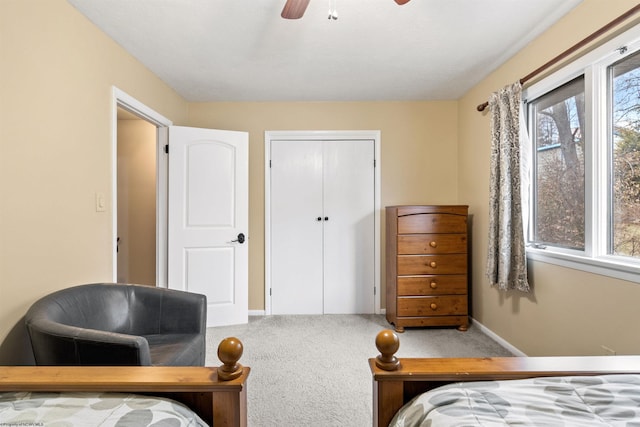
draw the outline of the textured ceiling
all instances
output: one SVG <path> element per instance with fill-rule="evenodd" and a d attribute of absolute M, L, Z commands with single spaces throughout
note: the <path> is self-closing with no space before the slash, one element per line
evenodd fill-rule
<path fill-rule="evenodd" d="M 295 101 L 424 100 L 457 99 L 498 66 L 583 0 L 414 0 L 401 7 L 392 0 L 335 0 L 339 19 L 328 20 L 329 0 L 312 0 L 303 18 L 299 20 L 284 20 L 279 15 L 286 0 L 67 0 L 75 7 L 188 101 Z"/>

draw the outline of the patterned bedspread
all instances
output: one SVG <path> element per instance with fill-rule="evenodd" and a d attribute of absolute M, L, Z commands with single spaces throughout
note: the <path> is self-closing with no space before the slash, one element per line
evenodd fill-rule
<path fill-rule="evenodd" d="M 389 425 L 394 427 L 461 426 L 613 426 L 640 427 L 640 375 L 605 375 L 599 376 L 554 377 L 519 380 L 471 382 L 451 384 L 432 390 L 417 397 L 402 408 Z"/>
<path fill-rule="evenodd" d="M 120 393 L 59 393 L 5 392 L 0 394 L 0 425 L 85 427 L 94 426 L 108 427 L 121 426 L 191 427 L 208 426 L 198 416 L 185 406 L 177 402 L 167 399 Z"/>

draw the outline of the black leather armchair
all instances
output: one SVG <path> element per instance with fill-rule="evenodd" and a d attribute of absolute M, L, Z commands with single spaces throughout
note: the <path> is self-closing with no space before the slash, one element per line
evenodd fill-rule
<path fill-rule="evenodd" d="M 206 299 L 204 295 L 139 285 L 113 284 L 87 284 L 64 289 L 45 296 L 33 304 L 26 314 L 25 319 L 37 365 L 97 365 L 102 366 L 125 365 L 148 365 L 203 366 L 205 361 Z"/>

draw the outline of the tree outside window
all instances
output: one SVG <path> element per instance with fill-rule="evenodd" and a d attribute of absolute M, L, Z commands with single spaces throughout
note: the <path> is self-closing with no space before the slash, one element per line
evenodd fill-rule
<path fill-rule="evenodd" d="M 535 143 L 534 216 L 533 239 L 535 243 L 552 245 L 560 247 L 583 250 L 585 245 L 585 186 L 584 163 L 584 79 L 582 76 L 544 95 L 531 103 L 534 123 L 533 136 Z"/>
<path fill-rule="evenodd" d="M 609 67 L 609 84 L 612 101 L 611 106 L 611 116 L 612 124 L 610 137 L 611 141 L 612 165 L 612 186 L 610 206 L 610 214 L 612 226 L 609 252 L 612 254 L 640 258 L 640 54 L 636 53 Z"/>

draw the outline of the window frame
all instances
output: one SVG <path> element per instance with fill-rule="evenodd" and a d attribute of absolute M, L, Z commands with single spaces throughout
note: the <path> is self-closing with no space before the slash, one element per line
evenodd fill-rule
<path fill-rule="evenodd" d="M 528 259 L 559 265 L 588 272 L 640 283 L 640 259 L 608 254 L 609 244 L 609 230 L 611 222 L 609 215 L 609 187 L 611 182 L 609 165 L 611 160 L 610 139 L 611 124 L 609 118 L 611 103 L 607 93 L 608 75 L 608 67 L 628 56 L 640 51 L 640 25 L 637 25 L 578 58 L 523 90 L 523 111 L 526 117 L 527 129 L 531 129 L 533 117 L 527 117 L 529 109 L 528 100 L 534 100 L 584 74 L 585 92 L 584 167 L 585 183 L 585 250 L 570 249 L 548 245 L 543 247 L 535 244 L 532 238 L 534 215 L 535 168 L 533 162 L 535 158 L 535 141 L 528 141 L 532 159 L 532 166 L 529 171 L 531 186 L 523 196 L 530 199 L 528 214 L 529 220 L 526 231 L 527 243 L 526 251 Z"/>

